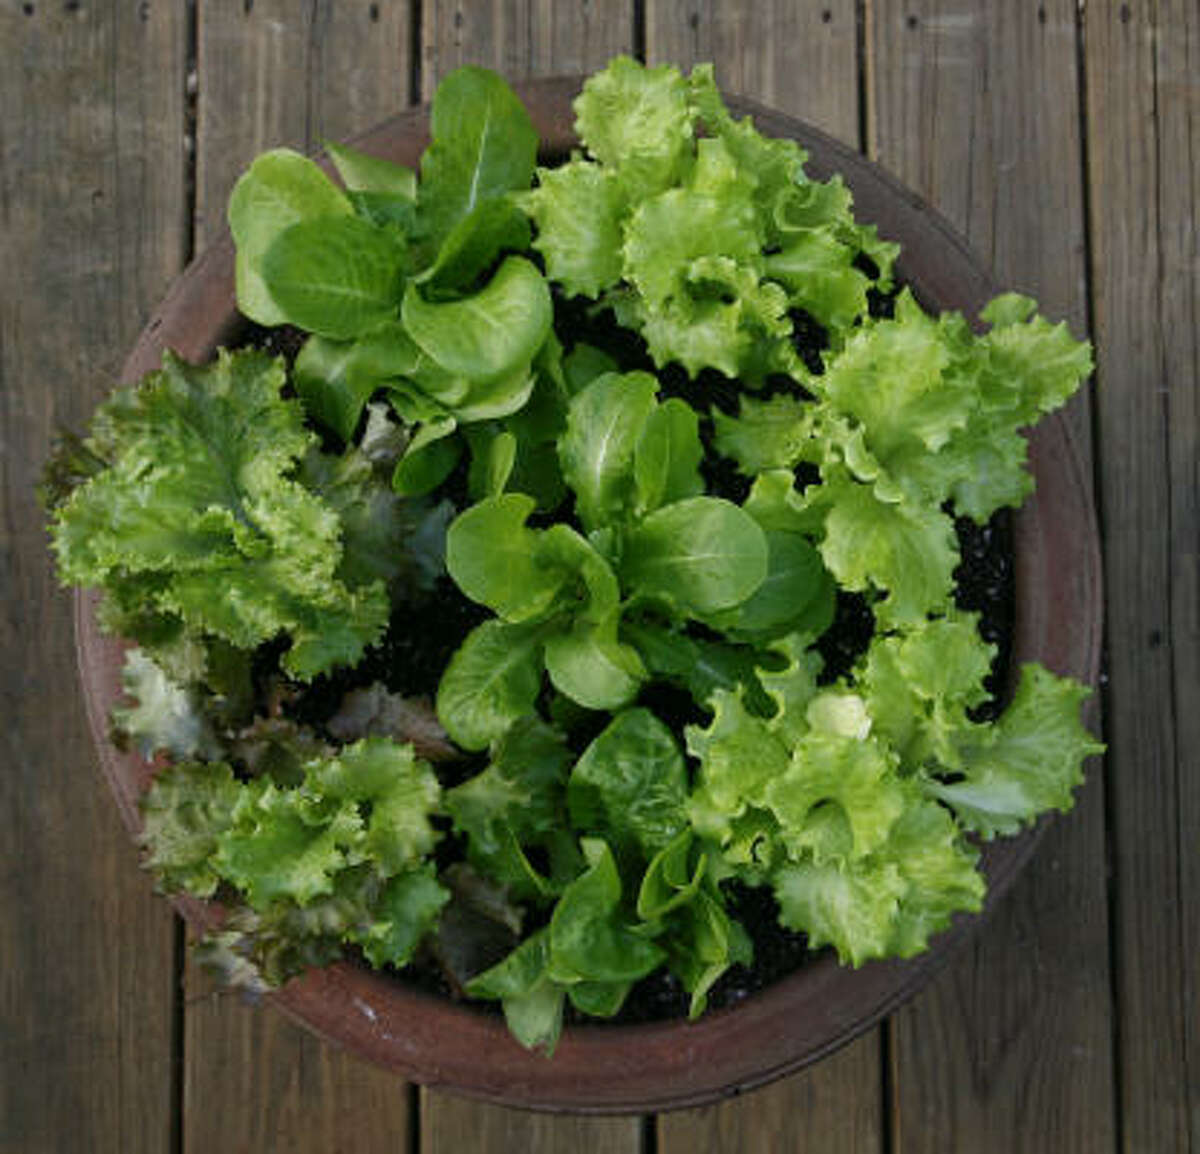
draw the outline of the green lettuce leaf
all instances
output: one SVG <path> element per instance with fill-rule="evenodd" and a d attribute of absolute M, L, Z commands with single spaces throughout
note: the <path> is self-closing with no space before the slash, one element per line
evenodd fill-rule
<path fill-rule="evenodd" d="M 336 511 L 290 476 L 313 440 L 303 427 L 299 404 L 280 397 L 284 368 L 258 352 L 238 352 L 199 369 L 166 354 L 162 371 L 150 375 L 138 389 L 118 392 L 102 409 L 107 438 L 120 449 L 110 467 L 79 488 L 59 511 L 53 534 L 63 580 L 110 589 L 133 581 L 142 610 L 179 621 L 195 635 L 210 634 L 248 649 L 283 633 L 293 640 L 282 661 L 289 672 L 304 680 L 337 664 L 352 664 L 385 627 L 388 607 L 381 582 L 350 588 L 335 576 L 342 563 L 341 526 Z"/>
<path fill-rule="evenodd" d="M 437 695 L 437 716 L 452 739 L 464 749 L 479 750 L 503 735 L 510 725 L 531 711 L 541 686 L 543 665 L 541 649 L 546 627 L 540 623 L 512 624 L 490 619 L 474 629 L 455 653 L 441 678 Z"/>
<path fill-rule="evenodd" d="M 392 876 L 417 865 L 433 849 L 437 836 L 429 820 L 440 799 L 440 787 L 428 763 L 415 758 L 412 746 L 377 737 L 369 737 L 341 749 L 335 757 L 311 765 L 306 783 L 310 793 L 339 802 L 354 802 L 360 809 L 364 831 L 360 849 L 369 855 L 384 876 Z"/>
<path fill-rule="evenodd" d="M 176 759 L 213 759 L 220 755 L 220 747 L 194 687 L 175 684 L 160 666 L 137 647 L 127 652 L 122 672 L 122 686 L 126 695 L 133 699 L 132 706 L 113 708 L 111 721 L 123 740 L 131 741 L 143 758 L 149 759 L 161 751 Z"/>
<path fill-rule="evenodd" d="M 571 772 L 567 796 L 572 822 L 577 829 L 604 836 L 623 855 L 637 848 L 649 859 L 687 825 L 685 810 L 687 787 L 683 756 L 669 728 L 648 710 L 639 707 L 621 711 L 589 745 Z"/>
<path fill-rule="evenodd" d="M 216 890 L 221 875 L 212 861 L 219 839 L 233 824 L 235 809 L 247 788 L 236 781 L 229 765 L 219 762 L 203 763 L 181 762 L 157 774 L 139 803 L 143 824 L 141 839 L 147 850 L 145 865 L 154 871 L 161 887 L 168 892 L 184 891 L 199 897 L 210 897 Z"/>
<path fill-rule="evenodd" d="M 352 204 L 314 162 L 289 149 L 275 149 L 259 155 L 235 185 L 228 205 L 228 221 L 237 249 L 235 272 L 238 307 L 243 314 L 263 325 L 283 324 L 286 317 L 263 281 L 262 264 L 265 255 L 276 239 L 291 226 L 302 221 L 348 218 L 353 212 Z"/>
<path fill-rule="evenodd" d="M 1068 811 L 1074 804 L 1073 791 L 1083 781 L 1082 764 L 1087 757 L 1103 751 L 1104 746 L 1093 739 L 1080 720 L 1080 706 L 1091 690 L 1070 679 L 1057 677 L 1037 664 L 1024 664 L 1014 699 L 994 726 L 972 726 L 961 732 L 959 757 L 962 779 L 950 785 L 931 780 L 926 786 L 927 792 L 950 805 L 964 828 L 977 832 L 988 840 L 999 834 L 1012 834 L 1047 810 Z"/>
<path fill-rule="evenodd" d="M 575 129 L 590 154 L 614 172 L 623 190 L 632 197 L 647 197 L 668 188 L 681 176 L 690 157 L 693 134 L 684 82 L 676 69 L 666 65 L 649 69 L 627 56 L 617 56 L 604 69 L 588 78 L 573 105 L 576 114 Z"/>
<path fill-rule="evenodd" d="M 418 225 L 436 249 L 453 228 L 486 201 L 530 186 L 535 166 L 538 136 L 523 105 L 501 77 L 485 69 L 468 66 L 453 71 L 442 80 L 435 95 L 430 114 L 431 144 L 422 156 L 418 204 Z"/>
<path fill-rule="evenodd" d="M 618 284 L 623 274 L 623 221 L 626 214 L 626 200 L 615 172 L 576 156 L 568 163 L 556 169 L 539 169 L 537 184 L 524 203 L 537 229 L 532 245 L 542 254 L 548 277 L 560 284 L 567 296 L 599 297 L 603 291 Z"/>

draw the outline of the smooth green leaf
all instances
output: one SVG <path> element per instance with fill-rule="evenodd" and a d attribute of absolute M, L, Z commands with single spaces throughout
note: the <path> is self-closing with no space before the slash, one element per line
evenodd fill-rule
<path fill-rule="evenodd" d="M 535 507 L 535 500 L 523 494 L 507 493 L 481 501 L 458 516 L 450 526 L 447 537 L 447 566 L 451 576 L 468 597 L 491 608 L 506 621 L 519 622 L 539 617 L 550 607 L 563 584 L 564 575 L 559 567 L 538 563 L 538 533 L 526 528 L 525 523 Z"/>
<path fill-rule="evenodd" d="M 576 494 L 576 511 L 585 528 L 590 530 L 622 519 L 630 512 L 635 499 L 634 468 L 636 450 L 650 415 L 656 408 L 657 381 L 648 373 L 602 374 L 572 397 L 568 410 L 566 431 L 557 446 L 565 480 Z"/>
<path fill-rule="evenodd" d="M 504 734 L 511 724 L 532 711 L 541 685 L 543 627 L 537 624 L 515 625 L 493 620 L 484 622 L 470 633 L 451 659 L 441 679 L 437 695 L 437 716 L 452 739 L 466 750 L 480 750 Z"/>
<path fill-rule="evenodd" d="M 649 858 L 685 827 L 686 776 L 682 754 L 670 730 L 649 710 L 639 707 L 621 711 L 589 745 L 574 767 L 568 786 L 568 802 L 573 823 L 578 828 L 603 835 L 621 846 L 636 845 Z"/>
<path fill-rule="evenodd" d="M 678 398 L 670 398 L 650 411 L 634 449 L 633 472 L 636 494 L 636 511 L 641 515 L 667 504 L 703 493 L 705 485 L 698 470 L 704 454 L 699 434 L 698 416 L 687 403 Z"/>
<path fill-rule="evenodd" d="M 448 372 L 474 381 L 488 381 L 508 375 L 528 365 L 549 333 L 553 309 L 546 283 L 535 267 L 522 257 L 509 256 L 481 291 L 461 299 L 436 303 L 425 300 L 416 284 L 410 285 L 403 298 L 402 321 L 414 341 Z"/>
<path fill-rule="evenodd" d="M 631 590 L 665 598 L 702 616 L 746 601 L 762 584 L 768 571 L 768 548 L 765 535 L 756 522 L 738 506 L 719 498 L 694 497 L 668 505 L 649 515 L 628 534 L 620 572 L 623 583 Z"/>
<path fill-rule="evenodd" d="M 277 149 L 260 154 L 234 187 L 228 206 L 228 221 L 237 249 L 235 274 L 239 311 L 264 326 L 284 323 L 286 316 L 272 298 L 262 279 L 261 265 L 264 255 L 279 235 L 298 222 L 352 215 L 353 209 L 348 199 L 313 161 L 289 149 Z"/>
<path fill-rule="evenodd" d="M 283 319 L 308 331 L 334 339 L 354 338 L 393 318 L 402 298 L 404 255 L 394 238 L 374 225 L 354 216 L 299 221 L 275 237 L 263 256 L 261 264 L 263 282 L 279 309 Z"/>
<path fill-rule="evenodd" d="M 430 116 L 431 143 L 422 157 L 418 200 L 420 224 L 436 245 L 462 220 L 488 199 L 530 187 L 539 139 L 522 104 L 499 74 L 471 66 L 457 69 L 443 78 L 434 96 Z"/>

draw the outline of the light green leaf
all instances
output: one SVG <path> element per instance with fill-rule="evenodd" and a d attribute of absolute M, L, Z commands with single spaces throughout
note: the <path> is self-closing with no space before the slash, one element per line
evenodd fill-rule
<path fill-rule="evenodd" d="M 417 190 L 416 175 L 411 169 L 384 158 L 372 155 L 344 144 L 326 142 L 324 146 L 347 189 L 358 192 L 383 193 L 393 194 L 409 201 L 415 200 Z"/>
<path fill-rule="evenodd" d="M 566 295 L 595 298 L 622 279 L 622 219 L 626 211 L 625 199 L 615 172 L 577 157 L 555 169 L 538 169 L 538 183 L 524 202 L 538 230 L 532 244 L 543 256 L 548 277 L 561 284 Z"/>
<path fill-rule="evenodd" d="M 636 449 L 651 413 L 655 410 L 658 383 L 650 374 L 639 371 L 627 374 L 603 374 L 572 397 L 568 411 L 566 431 L 557 447 L 564 477 L 576 496 L 576 509 L 585 529 L 593 529 L 623 519 L 631 510 L 634 500 L 634 465 Z"/>
<path fill-rule="evenodd" d="M 543 627 L 538 624 L 516 625 L 493 620 L 484 622 L 470 633 L 451 659 L 438 687 L 437 706 L 438 718 L 453 740 L 466 750 L 480 750 L 504 734 L 511 724 L 532 711 L 541 685 Z"/>
<path fill-rule="evenodd" d="M 617 56 L 604 69 L 589 78 L 574 103 L 576 116 L 575 129 L 591 155 L 615 171 L 623 189 L 632 197 L 647 197 L 670 186 L 682 173 L 692 149 L 692 127 L 688 111 L 685 86 L 677 70 L 667 65 L 649 69 L 627 56 Z"/>
<path fill-rule="evenodd" d="M 515 372 L 528 365 L 548 335 L 552 317 L 552 306 L 546 282 L 536 268 L 522 257 L 509 256 L 481 291 L 461 299 L 434 304 L 424 299 L 416 285 L 410 285 L 404 296 L 401 319 L 414 341 L 445 370 L 473 381 L 489 381 Z"/>
<path fill-rule="evenodd" d="M 283 324 L 287 318 L 272 298 L 262 279 L 261 263 L 266 252 L 279 235 L 297 222 L 351 215 L 354 210 L 346 197 L 314 162 L 289 149 L 276 149 L 261 154 L 239 179 L 232 192 L 228 208 L 228 221 L 237 249 L 235 272 L 238 307 L 242 313 L 262 325 Z"/>
<path fill-rule="evenodd" d="M 356 216 L 302 220 L 277 235 L 261 259 L 262 280 L 284 319 L 308 331 L 334 339 L 354 338 L 395 317 L 402 296 L 404 253 L 390 234 Z"/>
<path fill-rule="evenodd" d="M 487 200 L 530 187 L 539 139 L 521 102 L 498 74 L 479 67 L 462 67 L 443 78 L 434 97 L 430 117 L 431 143 L 422 156 L 418 202 L 420 223 L 436 248 L 457 224 Z"/>
<path fill-rule="evenodd" d="M 235 779 L 229 765 L 222 763 L 183 763 L 172 766 L 157 774 L 139 804 L 143 825 L 141 840 L 148 850 L 146 865 L 155 872 L 161 886 L 167 892 L 185 891 L 199 897 L 209 897 L 216 891 L 220 876 L 212 861 L 217 848 L 217 838 L 232 826 L 234 811 L 247 789 Z"/>
<path fill-rule="evenodd" d="M 1015 697 L 995 726 L 975 726 L 963 733 L 961 740 L 962 780 L 950 785 L 932 781 L 926 786 L 929 793 L 952 806 L 961 824 L 989 839 L 999 833 L 1011 834 L 1046 810 L 1068 811 L 1074 804 L 1073 791 L 1083 781 L 1082 764 L 1087 757 L 1102 752 L 1105 746 L 1095 741 L 1080 721 L 1080 706 L 1091 690 L 1073 680 L 1057 677 L 1036 664 L 1024 664 Z"/>
<path fill-rule="evenodd" d="M 720 498 L 694 497 L 663 507 L 648 516 L 628 534 L 620 575 L 624 585 L 637 592 L 665 598 L 700 616 L 733 606 L 750 598 L 767 576 L 768 552 L 766 537 L 755 521 L 739 507 Z"/>
<path fill-rule="evenodd" d="M 193 688 L 174 683 L 160 667 L 140 649 L 134 648 L 126 653 L 121 679 L 124 693 L 133 700 L 133 705 L 112 709 L 112 724 L 123 737 L 130 739 L 143 758 L 150 760 L 156 753 L 163 752 L 178 760 L 193 757 L 208 759 L 219 756 L 220 747 Z"/>
<path fill-rule="evenodd" d="M 540 563 L 537 555 L 538 534 L 524 526 L 535 506 L 534 500 L 524 494 L 508 493 L 481 501 L 461 514 L 452 522 L 447 535 L 447 567 L 451 576 L 468 597 L 491 608 L 501 617 L 510 622 L 525 621 L 540 617 L 552 604 L 564 582 L 564 573 L 557 567 Z"/>
<path fill-rule="evenodd" d="M 318 796 L 362 804 L 366 813 L 363 846 L 386 877 L 416 865 L 433 849 L 437 836 L 429 820 L 440 799 L 440 786 L 427 762 L 415 758 L 412 746 L 380 737 L 368 737 L 341 749 L 336 757 L 310 766 L 306 786 Z"/>
<path fill-rule="evenodd" d="M 703 493 L 705 486 L 698 469 L 705 453 L 699 436 L 698 416 L 688 404 L 679 398 L 671 398 L 650 410 L 634 449 L 633 472 L 636 494 L 636 511 L 640 516 L 667 504 Z"/>
<path fill-rule="evenodd" d="M 633 700 L 646 677 L 646 672 L 635 650 L 617 640 L 615 623 L 608 628 L 582 623 L 569 630 L 547 637 L 545 649 L 545 665 L 552 683 L 557 690 L 586 708 L 600 710 L 618 710 Z"/>

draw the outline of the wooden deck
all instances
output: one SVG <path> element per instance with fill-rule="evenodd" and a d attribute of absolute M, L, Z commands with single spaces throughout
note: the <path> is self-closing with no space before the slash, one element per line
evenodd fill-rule
<path fill-rule="evenodd" d="M 1013 0 L 740 0 L 561 0 L 460 4 L 431 0 L 0 0 L 0 569 L 4 756 L 0 775 L 0 1152 L 446 1152 L 705 1154 L 709 1152 L 1171 1154 L 1200 1151 L 1200 164 L 1200 4 L 1195 0 Z M 97 776 L 76 682 L 69 596 L 56 589 L 32 488 L 55 424 L 79 427 L 109 387 L 142 321 L 189 258 L 220 230 L 232 180 L 258 149 L 343 137 L 431 93 L 440 75 L 464 61 L 490 64 L 512 77 L 589 70 L 621 50 L 683 65 L 712 59 L 722 85 L 806 119 L 865 151 L 923 195 L 964 232 L 1004 284 L 1027 291 L 1098 346 L 1096 386 L 1072 414 L 1092 453 L 1106 558 L 1108 645 L 1101 704 L 1108 758 L 1095 768 L 1072 816 L 1057 821 L 1017 888 L 933 986 L 867 1036 L 804 1073 L 716 1107 L 647 1118 L 556 1118 L 494 1108 L 408 1087 L 314 1040 L 274 1013 L 217 996 L 185 965 L 181 932 L 143 873 Z"/>

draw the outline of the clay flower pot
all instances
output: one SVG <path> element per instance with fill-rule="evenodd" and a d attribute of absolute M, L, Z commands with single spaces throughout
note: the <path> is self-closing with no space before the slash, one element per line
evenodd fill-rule
<path fill-rule="evenodd" d="M 822 1057 L 865 1030 L 915 992 L 980 918 L 959 918 L 924 954 L 909 961 L 873 962 L 857 970 L 842 967 L 828 951 L 791 976 L 731 1008 L 711 1012 L 698 1021 L 568 1027 L 552 1060 L 522 1048 L 509 1034 L 501 1017 L 430 995 L 348 961 L 310 972 L 270 996 L 269 1001 L 314 1032 L 409 1079 L 510 1105 L 591 1112 L 648 1111 L 704 1103 L 774 1079 Z M 1094 683 L 1100 654 L 1101 599 L 1098 539 L 1080 455 L 1065 419 L 1052 415 L 1033 434 L 1030 455 L 1038 489 L 1015 518 L 1016 616 L 1012 668 L 1034 659 L 1059 674 Z M 796 139 L 810 154 L 808 172 L 819 179 L 840 171 L 854 195 L 857 213 L 903 247 L 896 273 L 930 310 L 954 309 L 972 317 L 998 289 L 961 239 L 916 197 L 861 157 L 799 121 L 740 101 L 730 102 L 736 114 L 752 113 L 763 133 Z M 234 247 L 227 235 L 188 268 L 151 320 L 123 368 L 123 381 L 131 382 L 159 365 L 165 347 L 193 360 L 208 360 L 220 345 L 236 343 L 243 324 L 234 304 Z M 120 696 L 123 644 L 98 632 L 92 596 L 79 594 L 76 602 L 78 655 L 89 716 L 105 774 L 131 834 L 140 828 L 137 800 L 154 770 L 134 754 L 121 754 L 108 743 L 108 712 Z M 564 155 L 573 143 L 571 102 L 580 80 L 557 79 L 516 86 L 550 155 Z M 354 141 L 359 148 L 414 166 L 429 139 L 425 109 L 398 115 Z M 1035 847 L 1040 826 L 1016 838 L 990 843 L 982 856 L 990 908 L 1001 898 Z M 212 924 L 216 914 L 202 902 L 181 898 L 176 907 L 197 930 Z"/>

